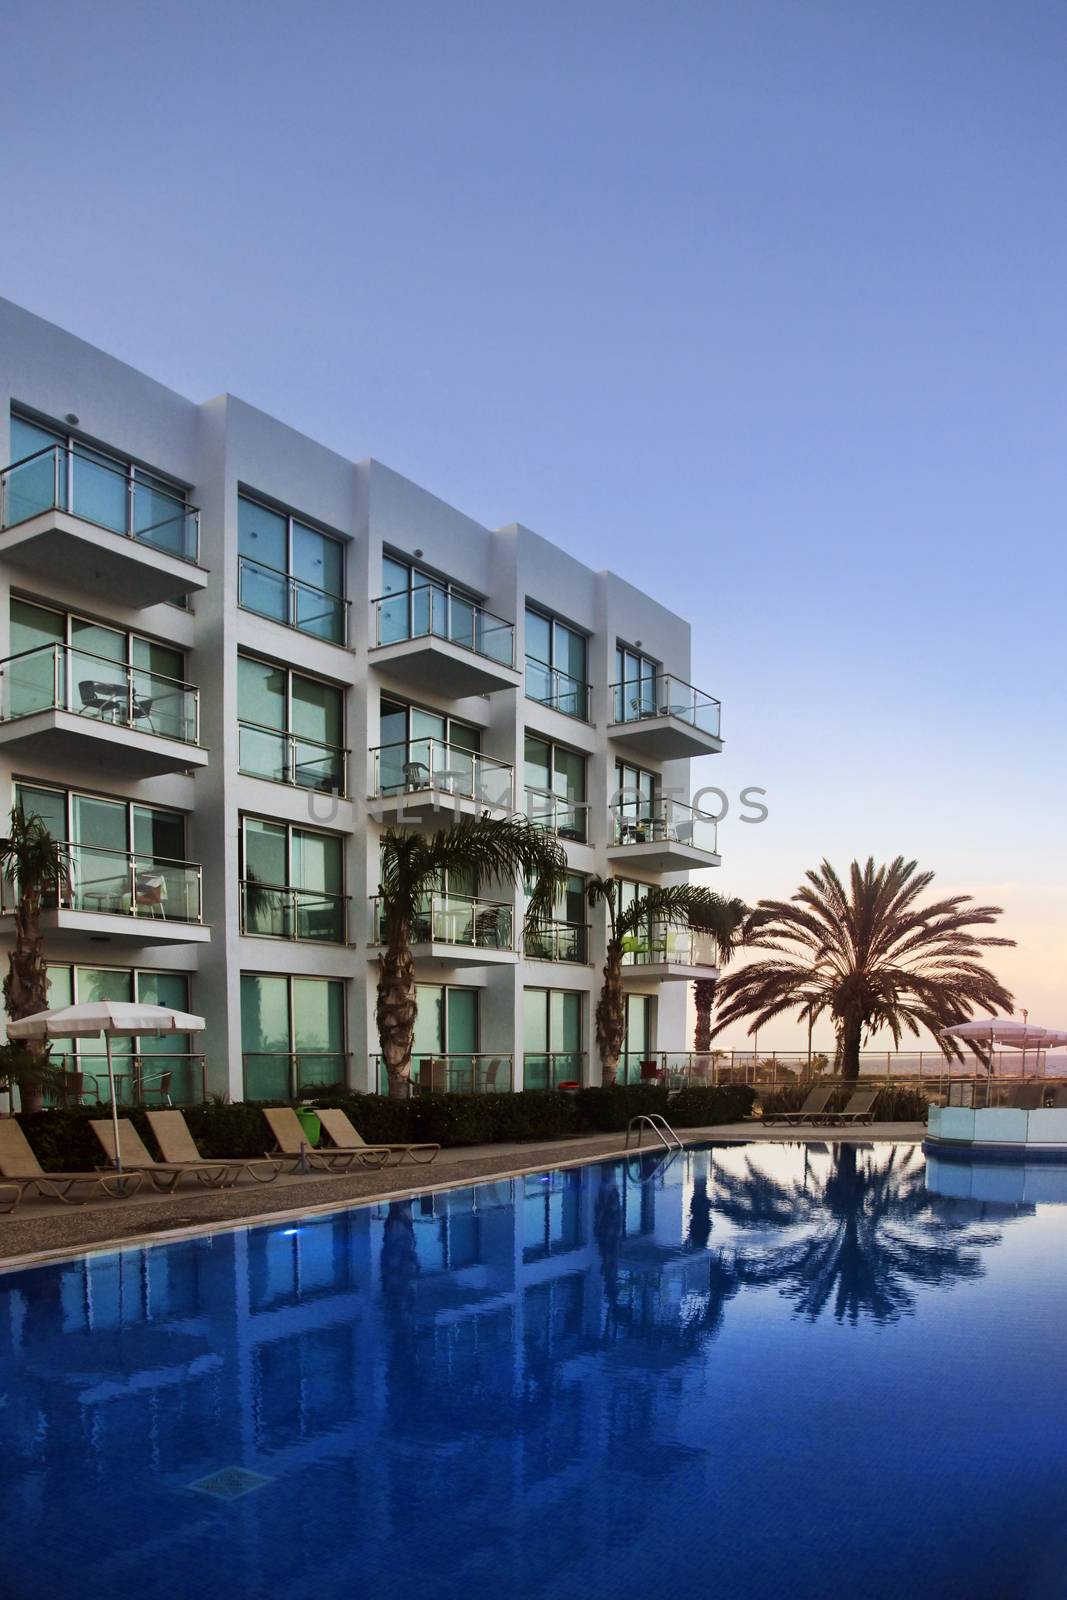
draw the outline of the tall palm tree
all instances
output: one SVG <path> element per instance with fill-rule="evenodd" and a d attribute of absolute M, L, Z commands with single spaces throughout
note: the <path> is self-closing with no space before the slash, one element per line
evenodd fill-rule
<path fill-rule="evenodd" d="M 694 980 L 693 988 L 695 1006 L 694 1051 L 704 1054 L 709 1052 L 711 1047 L 711 1021 L 718 981 L 717 977 Z M 728 964 L 738 945 L 742 942 L 741 932 L 750 910 L 740 898 L 726 901 L 728 921 L 723 930 L 725 937 L 716 936 L 718 951 L 718 964 L 720 968 Z"/>
<path fill-rule="evenodd" d="M 905 1031 L 917 1037 L 922 1027 L 930 1030 L 946 1057 L 962 1058 L 956 1041 L 943 1039 L 939 1030 L 980 1010 L 992 1014 L 1013 1009 L 1013 997 L 979 959 L 986 947 L 1014 945 L 1013 940 L 972 931 L 994 924 L 1002 908 L 973 904 L 971 896 L 958 895 L 925 904 L 917 903 L 935 875 L 900 857 L 887 865 L 852 862 L 847 889 L 827 860 L 811 872 L 789 902 L 759 901 L 744 930 L 745 944 L 774 952 L 773 957 L 753 962 L 722 980 L 715 1034 L 733 1022 L 749 1020 L 749 1033 L 756 1033 L 770 1020 L 793 1009 L 810 1023 L 823 1014 L 832 1018 L 838 1036 L 842 1077 L 856 1080 L 863 1037 L 887 1028 L 898 1046 Z"/>
<path fill-rule="evenodd" d="M 414 928 L 430 896 L 440 889 L 448 872 L 472 878 L 514 884 L 526 881 L 532 885 L 527 904 L 526 925 L 528 930 L 549 921 L 566 880 L 566 857 L 559 843 L 523 817 L 495 818 L 484 815 L 462 818 L 451 826 L 428 835 L 389 829 L 382 834 L 379 911 L 384 949 L 379 960 L 376 1019 L 391 1097 L 404 1097 L 410 1092 L 410 1071 L 417 1008 L 415 969 L 412 947 Z"/>
<path fill-rule="evenodd" d="M 26 815 L 18 805 L 10 813 L 8 837 L 0 840 L 0 877 L 7 880 L 14 892 L 14 938 L 1 991 L 8 1017 L 14 1021 L 48 1008 L 48 976 L 40 918 L 43 899 L 57 894 L 66 873 L 65 853 L 37 814 Z M 23 1110 L 39 1110 L 43 1101 L 43 1089 L 56 1075 L 48 1066 L 46 1046 L 29 1040 L 11 1061 L 11 1070 L 18 1083 Z"/>
<path fill-rule="evenodd" d="M 733 908 L 740 902 L 727 900 L 707 889 L 693 885 L 653 886 L 623 909 L 620 905 L 620 881 L 613 877 L 592 877 L 587 884 L 587 898 L 591 908 L 602 902 L 607 908 L 608 936 L 602 986 L 595 1013 L 595 1031 L 602 1069 L 602 1084 L 614 1085 L 625 1036 L 625 995 L 622 983 L 624 943 L 647 935 L 655 925 L 672 925 L 709 934 L 720 949 L 730 944 L 736 930 Z"/>

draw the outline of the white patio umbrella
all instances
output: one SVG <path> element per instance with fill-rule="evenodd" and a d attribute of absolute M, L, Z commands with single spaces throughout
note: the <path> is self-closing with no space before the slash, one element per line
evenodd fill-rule
<path fill-rule="evenodd" d="M 7 1024 L 8 1038 L 27 1039 L 54 1039 L 104 1037 L 110 1090 L 116 1169 L 122 1169 L 111 1040 L 116 1037 L 199 1032 L 206 1027 L 202 1017 L 159 1006 L 113 1001 L 100 1001 L 43 1011 Z"/>
<path fill-rule="evenodd" d="M 991 1061 L 994 1044 L 1023 1051 L 1023 1065 L 1026 1051 L 1032 1049 L 1039 1051 L 1067 1046 L 1067 1030 L 1052 1029 L 1040 1024 L 1013 1018 L 989 1018 L 960 1023 L 941 1030 L 942 1036 L 949 1036 L 976 1043 L 988 1043 Z"/>

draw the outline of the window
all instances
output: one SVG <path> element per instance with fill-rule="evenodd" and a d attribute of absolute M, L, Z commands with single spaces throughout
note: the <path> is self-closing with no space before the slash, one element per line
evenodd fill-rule
<path fill-rule="evenodd" d="M 121 458 L 96 449 L 67 434 L 13 413 L 11 417 L 11 458 L 14 465 L 6 474 L 4 522 L 8 526 L 56 506 L 92 523 L 130 537 L 187 560 L 198 558 L 198 512 L 187 504 L 184 489 Z"/>
<path fill-rule="evenodd" d="M 640 1081 L 640 1062 L 649 1058 L 653 1048 L 655 1032 L 655 998 L 647 995 L 628 994 L 625 1003 L 625 1030 L 622 1060 L 620 1064 L 620 1080 L 624 1083 Z"/>
<path fill-rule="evenodd" d="M 419 984 L 412 1061 L 412 1080 L 419 1092 L 446 1092 L 465 1093 L 502 1091 L 510 1088 L 510 1058 L 480 1050 L 480 996 L 478 990 L 463 987 Z M 385 1083 L 384 1064 L 381 1069 L 383 1088 Z"/>
<path fill-rule="evenodd" d="M 347 1077 L 345 1043 L 345 986 L 343 980 L 241 973 L 241 1015 L 245 1097 L 250 1100 L 293 1099 L 304 1094 L 345 1086 Z"/>
<path fill-rule="evenodd" d="M 246 816 L 242 823 L 242 863 L 241 906 L 242 932 L 248 935 L 338 943 L 346 942 L 346 899 L 343 892 L 343 842 L 337 835 Z"/>
<path fill-rule="evenodd" d="M 428 711 L 383 695 L 380 702 L 380 747 L 376 752 L 377 768 L 375 793 L 388 795 L 436 786 L 450 793 L 470 797 L 476 794 L 490 804 L 496 803 L 502 786 L 511 794 L 510 770 L 501 764 L 476 760 L 480 750 L 480 729 L 444 714 Z"/>
<path fill-rule="evenodd" d="M 587 637 L 557 620 L 527 607 L 525 621 L 526 661 L 526 693 L 529 698 L 554 708 L 566 715 L 585 721 L 589 720 L 589 686 L 587 682 Z"/>
<path fill-rule="evenodd" d="M 180 812 L 81 792 L 16 784 L 15 802 L 26 815 L 38 814 L 53 838 L 65 845 L 65 872 L 60 894 L 61 906 L 72 910 L 161 917 L 171 920 L 199 922 L 201 915 L 200 868 L 185 861 L 185 816 Z"/>
<path fill-rule="evenodd" d="M 346 751 L 342 745 L 343 692 L 340 688 L 242 653 L 238 661 L 239 769 L 244 774 L 322 791 L 346 794 Z"/>
<path fill-rule="evenodd" d="M 377 646 L 428 636 L 442 638 L 511 667 L 514 661 L 514 626 L 485 610 L 476 596 L 448 580 L 434 577 L 391 555 L 382 555 L 382 596 L 375 602 Z"/>
<path fill-rule="evenodd" d="M 523 1031 L 524 1069 L 523 1083 L 526 1089 L 554 1089 L 559 1083 L 582 1080 L 582 996 L 579 992 L 534 988 L 524 990 L 524 1027 Z"/>
<path fill-rule="evenodd" d="M 344 542 L 301 521 L 242 495 L 238 500 L 239 602 L 244 609 L 333 643 L 346 644 L 346 603 L 344 597 Z"/>
<path fill-rule="evenodd" d="M 660 664 L 634 650 L 619 644 L 616 650 L 613 720 L 626 721 L 657 714 L 657 681 L 662 669 Z"/>
<path fill-rule="evenodd" d="M 583 963 L 588 959 L 585 888 L 585 876 L 570 872 L 557 901 L 553 923 L 526 935 L 525 954 L 530 959 Z"/>
<path fill-rule="evenodd" d="M 116 1037 L 112 1043 L 117 1088 L 122 1098 L 164 1105 L 170 1100 L 177 1104 L 196 1104 L 204 1097 L 203 1056 L 196 1049 L 194 1035 L 170 1034 L 133 1039 Z M 48 964 L 49 1007 L 58 1007 L 108 999 L 166 1006 L 183 1012 L 190 1009 L 189 979 L 186 973 L 141 969 L 137 970 Z M 90 1077 L 89 1097 L 108 1101 L 106 1056 L 100 1038 L 87 1038 L 52 1048 L 52 1064 Z"/>
<path fill-rule="evenodd" d="M 18 717 L 54 707 L 189 743 L 198 740 L 198 692 L 183 682 L 186 661 L 181 650 L 129 632 L 13 597 L 10 606 L 11 660 L 5 665 L 4 717 Z"/>
<path fill-rule="evenodd" d="M 583 841 L 587 838 L 586 795 L 586 761 L 583 755 L 527 733 L 525 740 L 525 778 L 528 814 L 532 821 L 563 838 Z"/>
<path fill-rule="evenodd" d="M 618 761 L 615 770 L 615 799 L 614 806 L 616 839 L 621 842 L 642 842 L 653 837 L 652 824 L 656 811 L 655 801 L 659 782 L 658 775 L 625 762 Z"/>

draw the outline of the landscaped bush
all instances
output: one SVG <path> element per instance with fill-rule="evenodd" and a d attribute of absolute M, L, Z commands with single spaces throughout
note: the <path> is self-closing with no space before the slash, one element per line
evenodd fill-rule
<path fill-rule="evenodd" d="M 577 1096 L 580 1128 L 585 1132 L 608 1131 L 624 1132 L 632 1118 L 640 1114 L 661 1113 L 673 1126 L 684 1127 L 714 1126 L 740 1120 L 751 1115 L 756 1093 L 746 1085 L 683 1089 L 669 1098 L 661 1087 L 649 1084 L 607 1088 L 593 1087 L 581 1090 Z"/>
<path fill-rule="evenodd" d="M 561 1092 L 532 1091 L 520 1093 L 421 1096 L 410 1100 L 394 1100 L 378 1095 L 355 1095 L 342 1099 L 323 1097 L 319 1104 L 342 1106 L 367 1143 L 434 1141 L 444 1146 L 563 1138 L 576 1134 L 579 1125 L 574 1096 Z"/>
<path fill-rule="evenodd" d="M 875 1108 L 875 1119 L 880 1122 L 925 1122 L 928 1108 L 928 1098 L 921 1089 L 902 1086 L 882 1087 Z M 763 1117 L 799 1110 L 810 1092 L 812 1084 L 806 1083 L 780 1089 L 760 1097 Z M 853 1091 L 865 1087 L 861 1079 L 858 1084 L 842 1084 L 835 1090 L 827 1109 L 832 1113 L 844 1109 Z"/>

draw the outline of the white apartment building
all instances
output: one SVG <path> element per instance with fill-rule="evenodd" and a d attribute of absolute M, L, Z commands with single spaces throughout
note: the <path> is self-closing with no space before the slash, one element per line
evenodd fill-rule
<path fill-rule="evenodd" d="M 690 808 L 690 760 L 721 750 L 718 702 L 690 685 L 689 625 L 610 572 L 597 573 L 520 524 L 491 531 L 374 460 L 350 461 L 228 394 L 196 404 L 11 303 L 0 304 L 0 742 L 0 806 L 37 812 L 66 847 L 67 879 L 44 915 L 53 1004 L 107 997 L 170 1003 L 205 1016 L 203 1035 L 131 1041 L 121 1089 L 128 1098 L 276 1098 L 343 1082 L 359 1092 L 378 1088 L 376 896 L 382 827 L 445 827 L 457 808 L 525 812 L 562 839 L 572 873 L 552 931 L 524 945 L 522 888 L 450 881 L 427 904 L 416 947 L 419 999 L 413 1078 L 417 1088 L 475 1092 L 600 1080 L 592 1026 L 605 942 L 605 909 L 588 910 L 583 883 L 590 874 L 617 874 L 623 897 L 717 861 L 714 819 Z M 687 983 L 714 970 L 702 940 L 680 929 L 650 927 L 627 947 L 627 1077 L 660 1051 L 685 1051 Z M 88 1042 L 67 1057 L 93 1097 L 101 1045 Z M 9 942 L 14 889 L 4 885 L 0 937 Z"/>

